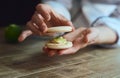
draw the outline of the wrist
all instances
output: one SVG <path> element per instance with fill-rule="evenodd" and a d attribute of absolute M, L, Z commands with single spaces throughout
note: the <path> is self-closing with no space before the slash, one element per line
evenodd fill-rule
<path fill-rule="evenodd" d="M 100 31 L 99 32 L 97 39 L 96 37 L 96 40 L 95 44 L 115 44 L 117 40 L 117 35 L 115 31 L 108 27 L 104 26 L 98 26 L 93 28 L 95 28 Z"/>

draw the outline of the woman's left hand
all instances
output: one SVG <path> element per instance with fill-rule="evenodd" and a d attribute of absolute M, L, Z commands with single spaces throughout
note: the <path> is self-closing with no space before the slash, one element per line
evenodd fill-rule
<path fill-rule="evenodd" d="M 59 50 L 50 49 L 45 46 L 43 49 L 45 53 L 49 56 L 53 56 L 57 54 L 57 55 L 72 54 L 76 53 L 77 51 L 88 46 L 89 45 L 97 43 L 97 39 L 99 35 L 99 30 L 95 28 L 90 28 L 80 27 L 80 28 L 74 31 L 63 36 L 65 38 L 69 41 L 72 41 L 73 42 L 73 46 L 71 48 Z"/>

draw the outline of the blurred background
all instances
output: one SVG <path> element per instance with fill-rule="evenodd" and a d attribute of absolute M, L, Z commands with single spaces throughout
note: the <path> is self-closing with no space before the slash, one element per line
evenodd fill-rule
<path fill-rule="evenodd" d="M 48 0 L 42 0 L 42 1 L 40 0 L 2 0 L 0 3 L 0 26 L 5 26 L 12 23 L 18 24 L 25 25 L 28 20 L 30 20 L 31 17 L 34 12 L 35 8 L 35 6 L 39 3 L 43 1 L 47 1 Z M 73 1 L 69 0 L 66 0 L 67 3 L 68 3 L 69 7 L 75 8 L 74 9 L 74 13 L 72 10 L 71 13 L 73 16 L 80 7 L 80 4 L 81 0 L 71 0 Z M 88 0 L 92 2 L 106 3 L 115 4 L 119 5 L 120 4 L 120 0 Z M 65 0 L 56 0 L 60 2 L 65 1 Z M 72 5 L 69 5 L 69 3 L 72 3 Z M 117 14 L 119 14 L 118 12 Z M 118 11 L 119 13 L 119 10 Z"/>

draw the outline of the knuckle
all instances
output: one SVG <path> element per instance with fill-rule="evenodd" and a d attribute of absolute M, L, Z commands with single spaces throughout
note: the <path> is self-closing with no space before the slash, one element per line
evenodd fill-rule
<path fill-rule="evenodd" d="M 44 24 L 45 23 L 41 23 L 40 27 L 39 25 L 39 30 L 42 31 L 45 29 Z"/>
<path fill-rule="evenodd" d="M 43 8 L 43 4 L 39 4 L 35 7 L 36 9 L 37 10 L 38 10 L 42 8 Z"/>
<path fill-rule="evenodd" d="M 41 20 L 43 20 L 43 16 L 42 18 L 41 14 L 37 14 L 39 15 L 35 17 L 37 17 Z"/>

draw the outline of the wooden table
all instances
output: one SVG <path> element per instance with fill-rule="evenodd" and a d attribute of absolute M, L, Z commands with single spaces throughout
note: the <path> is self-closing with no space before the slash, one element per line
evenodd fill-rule
<path fill-rule="evenodd" d="M 3 28 L 0 28 L 0 78 L 120 78 L 120 48 L 112 49 L 108 49 L 95 46 L 90 46 L 80 50 L 75 54 L 69 55 L 59 56 L 49 57 L 43 54 L 42 47 L 43 47 L 45 42 L 50 38 L 46 37 L 30 37 L 22 43 L 16 44 L 9 44 L 4 41 L 4 37 Z M 82 14 L 80 13 L 79 12 L 73 20 L 75 26 L 87 26 L 87 24 Z"/>

